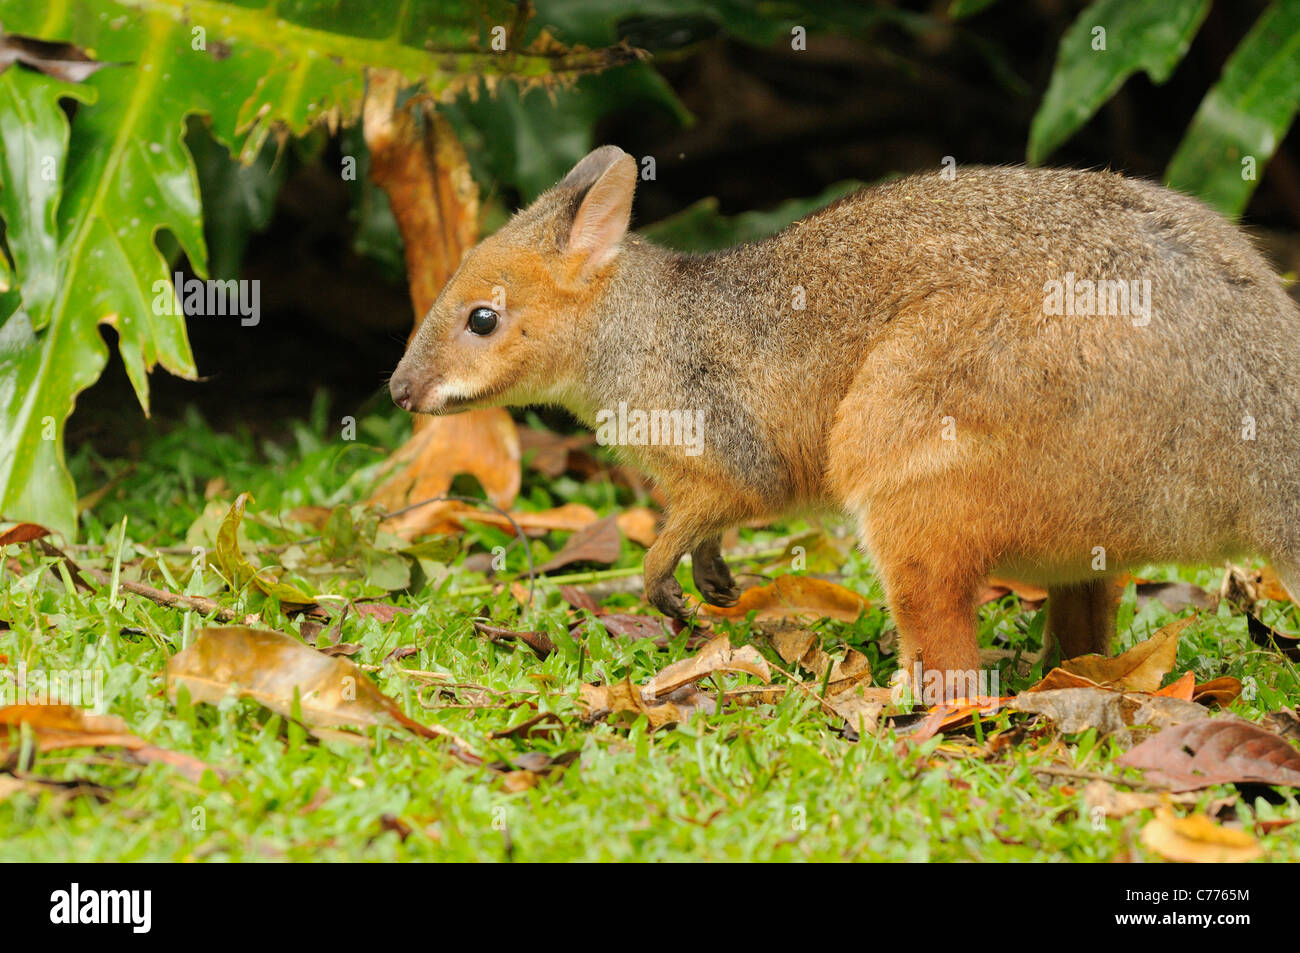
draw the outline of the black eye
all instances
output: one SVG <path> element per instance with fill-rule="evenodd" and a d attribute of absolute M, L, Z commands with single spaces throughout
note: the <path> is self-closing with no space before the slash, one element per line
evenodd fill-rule
<path fill-rule="evenodd" d="M 477 307 L 470 312 L 467 325 L 469 330 L 476 335 L 485 336 L 492 333 L 496 328 L 499 320 L 496 312 L 486 307 Z"/>

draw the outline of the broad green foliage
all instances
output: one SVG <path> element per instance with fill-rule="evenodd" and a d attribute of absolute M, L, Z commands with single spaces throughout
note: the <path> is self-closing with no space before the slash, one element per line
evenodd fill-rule
<path fill-rule="evenodd" d="M 1243 210 L 1266 163 L 1283 139 L 1300 105 L 1300 2 L 1279 2 L 1268 8 L 1225 65 L 1222 76 L 1203 101 L 1166 173 L 1169 185 L 1196 194 L 1227 214 L 1237 215 Z"/>
<path fill-rule="evenodd" d="M 1222 76 L 1205 97 L 1166 172 L 1167 183 L 1196 195 L 1228 216 L 1241 214 L 1264 169 L 1300 108 L 1300 3 L 1278 0 L 1267 9 L 1225 65 Z M 1029 162 L 1038 163 L 1083 126 L 1135 71 L 1144 70 L 1156 84 L 1166 81 L 1180 62 L 1208 12 L 1211 0 L 1098 0 L 1084 10 L 1062 38 L 1052 81 L 1033 121 L 1028 148 Z"/>
<path fill-rule="evenodd" d="M 1183 57 L 1209 9 L 1211 0 L 1098 0 L 1083 11 L 1062 37 L 1051 82 L 1032 124 L 1027 154 L 1030 162 L 1038 164 L 1093 116 L 1133 73 L 1142 70 L 1157 84 L 1166 81 Z"/>
<path fill-rule="evenodd" d="M 186 378 L 197 376 L 182 318 L 165 288 L 172 264 L 159 252 L 158 234 L 166 229 L 201 277 L 208 269 L 195 167 L 183 139 L 187 115 L 207 115 L 214 137 L 248 161 L 256 157 L 277 121 L 299 134 L 319 119 L 355 117 L 369 66 L 394 69 L 444 99 L 484 77 L 543 83 L 609 66 L 627 55 L 611 51 L 492 52 L 491 30 L 512 28 L 516 8 L 502 0 L 422 3 L 411 0 L 379 0 L 341 5 L 330 0 L 281 0 L 269 3 L 162 0 L 63 0 L 49 4 L 0 0 L 0 21 L 10 33 L 73 43 L 109 65 L 76 88 L 13 66 L 0 79 L 3 187 L 0 200 L 18 295 L 6 295 L 0 341 L 0 515 L 45 523 L 70 536 L 75 530 L 75 491 L 62 462 L 62 429 L 77 395 L 98 377 L 108 357 L 97 325 L 112 324 L 126 368 L 142 406 L 148 411 L 148 373 L 156 364 Z M 80 100 L 69 132 L 59 99 Z"/>

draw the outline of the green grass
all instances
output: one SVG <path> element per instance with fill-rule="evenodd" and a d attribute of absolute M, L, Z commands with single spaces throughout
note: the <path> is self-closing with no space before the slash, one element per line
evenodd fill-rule
<path fill-rule="evenodd" d="M 0 802 L 0 860 L 945 860 L 1103 861 L 1146 853 L 1137 836 L 1150 811 L 1095 824 L 1082 805 L 1082 781 L 1033 773 L 1045 764 L 1118 776 L 1116 741 L 1032 731 L 994 755 L 984 755 L 971 732 L 909 746 L 890 734 L 851 741 L 804 694 L 790 693 L 779 704 L 727 710 L 667 730 L 582 724 L 576 698 L 579 680 L 645 679 L 688 652 L 683 635 L 666 651 L 593 633 L 582 646 L 567 636 L 567 611 L 553 588 L 542 587 L 530 616 L 508 595 L 454 595 L 484 580 L 455 563 L 443 578 L 390 598 L 416 611 L 389 622 L 349 617 L 342 638 L 362 646 L 353 662 L 377 666 L 398 645 L 419 650 L 371 677 L 413 717 L 454 730 L 490 760 L 512 760 L 527 750 L 582 753 L 577 763 L 526 791 L 510 793 L 497 774 L 452 760 L 443 745 L 381 728 L 363 748 L 324 740 L 250 701 L 230 699 L 216 707 L 168 701 L 160 672 L 206 621 L 129 594 L 83 593 L 66 584 L 30 546 L 8 547 L 0 580 L 0 652 L 33 668 L 103 670 L 107 710 L 154 744 L 196 756 L 230 773 L 195 784 L 164 764 L 137 766 L 107 751 L 76 749 L 41 754 L 17 766 L 41 777 L 88 780 L 112 789 L 104 799 L 17 793 Z M 258 445 L 248 436 L 215 434 L 194 416 L 146 442 L 134 460 L 102 460 L 83 450 L 72 462 L 82 492 L 109 487 L 84 518 L 79 562 L 109 570 L 120 551 L 124 575 L 238 604 L 213 572 L 191 573 L 188 556 L 156 553 L 209 536 L 237 493 L 254 493 L 247 534 L 253 542 L 289 542 L 306 534 L 269 525 L 295 506 L 360 502 L 386 450 L 397 446 L 410 424 L 397 412 L 364 418 L 355 444 L 333 439 L 324 402 L 284 443 Z M 1249 644 L 1243 618 L 1224 608 L 1197 621 L 1183 637 L 1175 674 L 1194 669 L 1200 681 L 1231 673 L 1254 687 L 1232 710 L 1250 719 L 1295 702 L 1300 684 L 1292 665 Z M 883 607 L 852 623 L 819 623 L 828 650 L 856 646 L 871 657 L 877 685 L 886 683 L 892 663 L 878 643 L 893 628 Z M 521 506 L 543 507 L 576 500 L 604 512 L 635 501 L 611 486 L 528 476 Z M 1010 597 L 981 609 L 981 639 L 1028 651 L 1037 649 L 1042 620 Z M 557 642 L 557 652 L 542 662 L 526 649 L 495 646 L 474 632 L 470 620 L 481 613 L 504 626 L 541 628 Z M 1156 603 L 1136 612 L 1131 588 L 1121 612 L 1121 646 L 1125 648 L 1175 617 Z M 567 727 L 544 741 L 488 738 L 534 714 L 525 699 L 560 716 Z M 399 668 L 438 672 L 501 694 L 440 696 Z M 1294 793 L 1282 792 L 1277 802 L 1238 800 L 1237 820 L 1300 816 Z M 881 592 L 865 558 L 854 554 L 842 568 L 846 584 L 882 606 Z M 1300 860 L 1300 824 L 1264 837 L 1269 860 Z M 1146 574 L 1217 587 L 1220 569 L 1163 567 Z M 469 552 L 511 543 L 509 536 L 487 528 L 465 534 Z M 273 603 L 249 602 L 273 628 L 298 631 Z M 982 738 L 1026 721 L 1004 712 L 979 725 Z M 796 524 L 742 534 L 745 542 L 774 540 L 804 527 Z M 1271 604 L 1264 617 L 1281 628 L 1296 629 L 1294 610 Z M 562 534 L 533 543 L 538 560 L 561 546 Z M 641 549 L 627 542 L 617 567 L 639 566 Z M 1018 691 L 1033 681 L 1006 671 L 1004 687 Z M 739 644 L 754 634 L 746 624 L 725 627 Z M 334 593 L 357 595 L 360 579 L 329 586 Z M 1202 793 L 1200 807 L 1234 790 L 1222 786 Z M 524 565 L 516 546 L 507 557 L 513 571 Z M 607 603 L 634 605 L 637 597 L 619 594 Z"/>

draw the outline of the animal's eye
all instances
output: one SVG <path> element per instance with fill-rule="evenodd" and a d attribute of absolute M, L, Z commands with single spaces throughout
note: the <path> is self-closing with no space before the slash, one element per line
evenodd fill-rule
<path fill-rule="evenodd" d="M 498 314 L 490 308 L 484 307 L 476 307 L 469 313 L 467 328 L 476 335 L 485 336 L 490 334 L 496 329 L 499 319 Z"/>

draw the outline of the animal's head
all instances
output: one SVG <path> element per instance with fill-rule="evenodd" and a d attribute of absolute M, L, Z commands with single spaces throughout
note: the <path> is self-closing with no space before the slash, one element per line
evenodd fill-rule
<path fill-rule="evenodd" d="M 594 306 L 619 263 L 620 243 L 627 233 L 637 173 L 635 160 L 616 146 L 603 146 L 583 158 L 564 179 L 468 253 L 420 325 L 389 383 L 394 402 L 413 412 L 440 414 L 493 405 L 559 402 L 577 377 L 576 357 L 596 318 Z"/>

